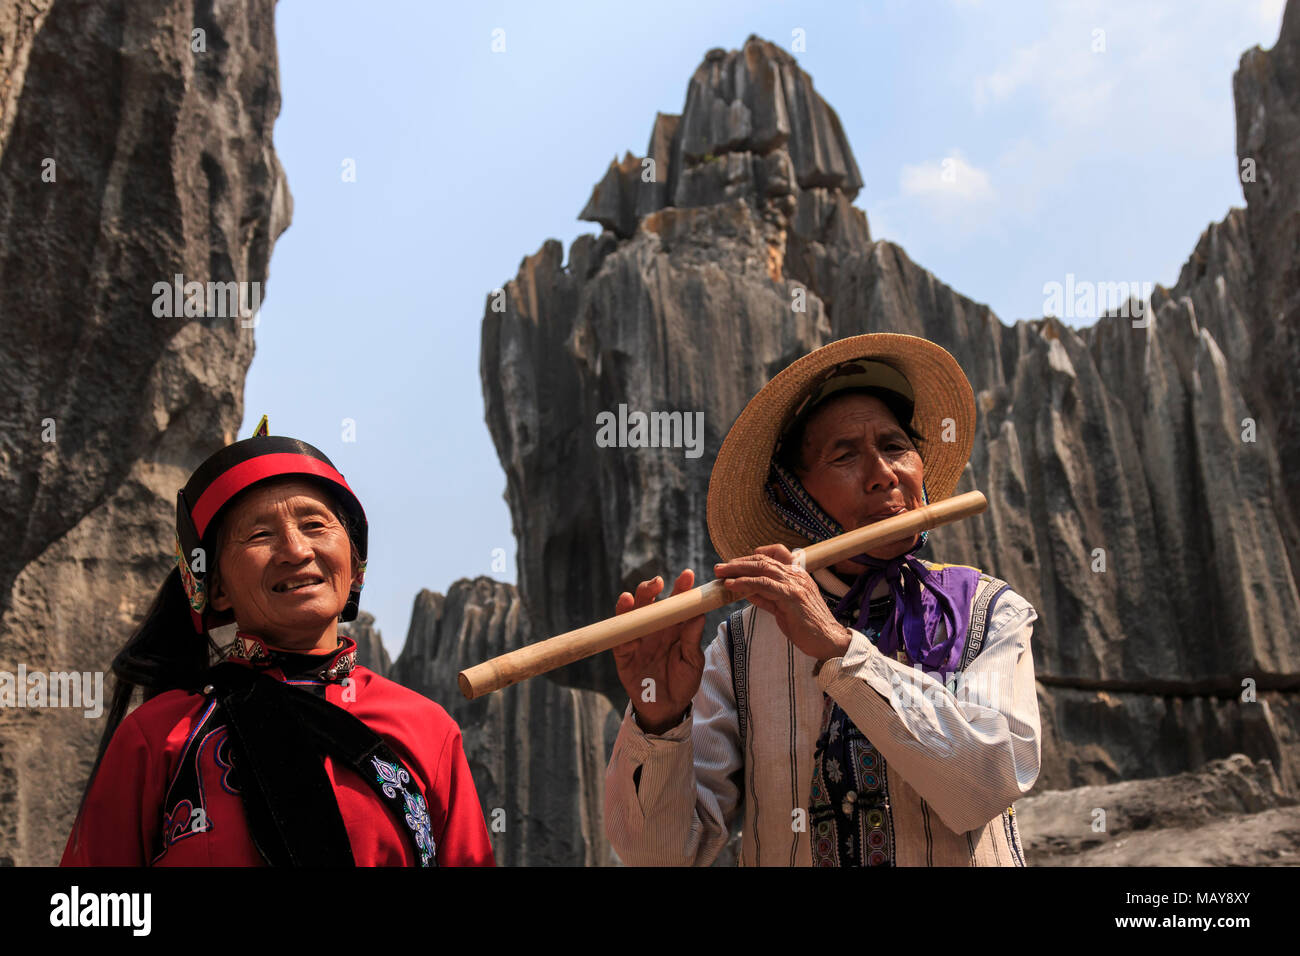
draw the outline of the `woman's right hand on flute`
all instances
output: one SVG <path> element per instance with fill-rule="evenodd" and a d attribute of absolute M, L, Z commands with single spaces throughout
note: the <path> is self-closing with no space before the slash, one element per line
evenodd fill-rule
<path fill-rule="evenodd" d="M 704 667 L 704 656 L 700 646 L 705 617 L 701 615 L 612 649 L 620 681 L 630 698 L 642 731 L 651 734 L 663 733 L 679 724 L 700 686 Z M 616 601 L 615 614 L 622 614 L 650 603 L 663 591 L 664 581 L 659 577 L 638 584 L 635 596 L 625 591 Z M 673 596 L 693 589 L 694 574 L 686 568 L 674 583 Z"/>

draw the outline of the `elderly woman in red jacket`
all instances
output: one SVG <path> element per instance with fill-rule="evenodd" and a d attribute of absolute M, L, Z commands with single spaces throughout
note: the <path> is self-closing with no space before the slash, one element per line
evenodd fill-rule
<path fill-rule="evenodd" d="M 64 865 L 259 865 L 374 866 L 493 865 L 493 854 L 457 726 L 438 704 L 357 664 L 355 641 L 338 633 L 338 622 L 355 619 L 365 566 L 367 526 L 363 508 L 325 454 L 299 440 L 265 434 L 265 418 L 254 437 L 225 447 L 204 462 L 177 496 L 178 560 L 142 624 L 113 662 L 118 681 L 100 751 L 62 861 Z M 232 621 L 238 625 L 234 642 L 219 651 L 207 631 Z M 144 703 L 126 715 L 135 686 L 143 688 Z"/>

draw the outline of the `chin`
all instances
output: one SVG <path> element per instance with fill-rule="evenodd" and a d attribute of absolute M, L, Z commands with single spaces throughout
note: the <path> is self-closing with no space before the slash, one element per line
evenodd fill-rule
<path fill-rule="evenodd" d="M 298 613 L 282 617 L 274 623 L 282 629 L 299 631 L 318 628 L 323 630 L 332 621 L 336 621 L 342 610 L 331 612 L 327 610 L 303 609 Z"/>
<path fill-rule="evenodd" d="M 904 555 L 916 545 L 916 539 L 914 538 L 909 541 L 897 543 L 886 548 L 883 548 L 876 552 L 867 552 L 873 557 L 883 560 L 889 560 Z"/>

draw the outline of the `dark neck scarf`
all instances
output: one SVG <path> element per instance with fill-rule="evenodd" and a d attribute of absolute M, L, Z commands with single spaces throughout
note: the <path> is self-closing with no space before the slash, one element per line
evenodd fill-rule
<path fill-rule="evenodd" d="M 886 561 L 863 554 L 852 559 L 865 567 L 833 610 L 837 619 L 866 634 L 873 588 L 883 579 L 894 601 L 875 646 L 883 653 L 894 658 L 901 646 L 911 660 L 929 671 L 953 672 L 959 669 L 969 622 L 970 604 L 978 573 L 953 575 L 929 569 L 915 554 L 928 541 L 928 531 L 922 532 L 916 544 L 904 554 Z M 794 475 L 773 460 L 766 492 L 783 521 L 796 532 L 815 543 L 843 533 L 844 529 L 822 509 Z M 953 571 L 970 572 L 974 569 L 953 567 Z M 928 497 L 923 486 L 923 498 L 928 505 Z"/>

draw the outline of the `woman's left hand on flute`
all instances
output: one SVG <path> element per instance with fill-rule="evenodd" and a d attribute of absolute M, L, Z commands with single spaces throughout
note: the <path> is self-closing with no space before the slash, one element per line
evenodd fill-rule
<path fill-rule="evenodd" d="M 813 578 L 784 544 L 760 546 L 755 553 L 714 565 L 715 576 L 737 595 L 774 616 L 782 632 L 795 647 L 818 662 L 841 656 L 847 651 L 853 634 L 850 629 L 836 621 Z"/>

